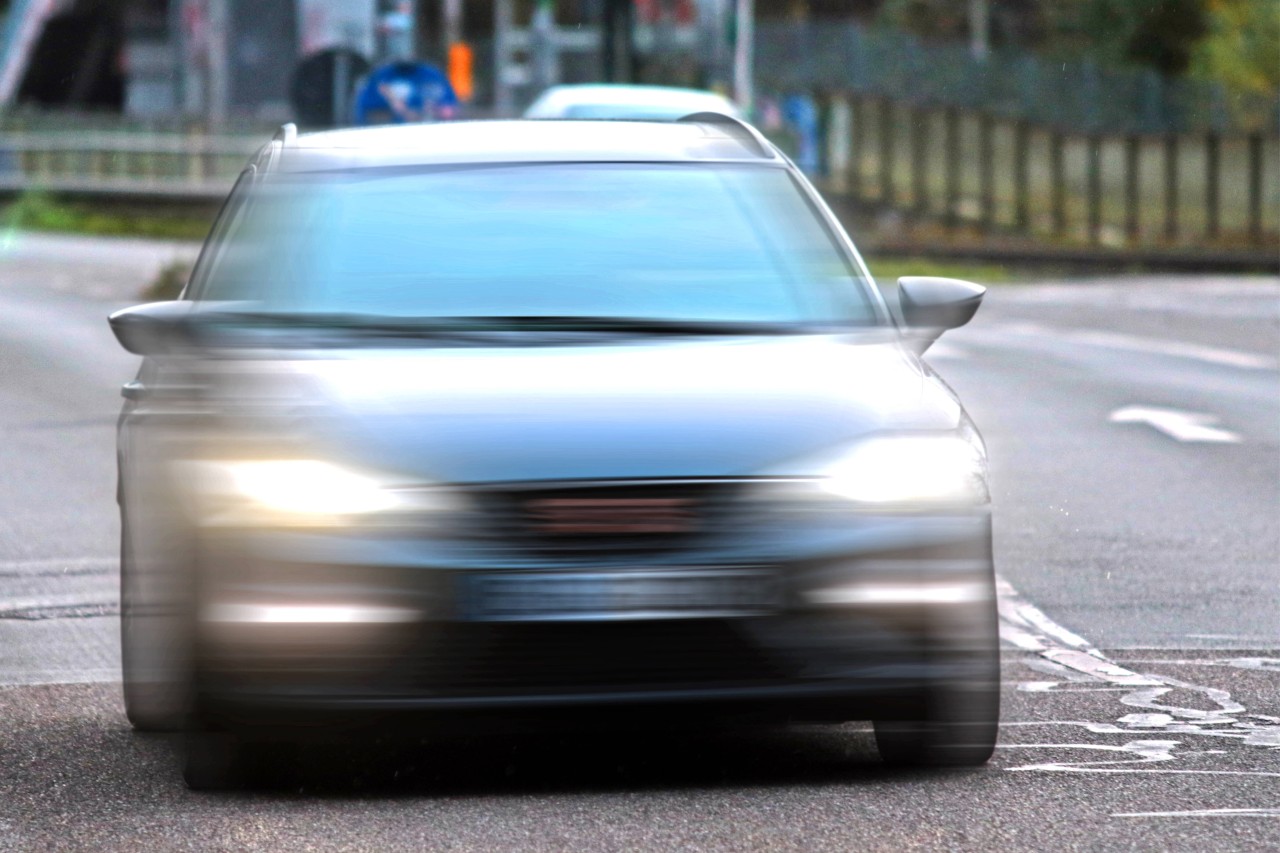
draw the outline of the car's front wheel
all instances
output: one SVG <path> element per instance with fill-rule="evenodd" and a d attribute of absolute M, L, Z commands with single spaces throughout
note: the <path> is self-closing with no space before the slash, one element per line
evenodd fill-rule
<path fill-rule="evenodd" d="M 994 607 L 978 616 L 981 627 L 976 638 L 970 635 L 966 650 L 949 656 L 952 674 L 918 690 L 908 698 L 902 713 L 891 718 L 874 721 L 875 740 L 882 759 L 887 763 L 923 766 L 976 766 L 987 762 L 993 754 L 998 736 L 1000 705 L 1000 654 Z"/>
<path fill-rule="evenodd" d="M 912 702 L 914 713 L 906 720 L 878 720 L 874 722 L 875 740 L 882 759 L 891 764 L 926 766 L 976 766 L 986 763 L 993 754 L 998 732 L 999 688 L 962 691 L 944 687 L 922 691 Z"/>
<path fill-rule="evenodd" d="M 123 692 L 126 715 L 134 728 L 143 731 L 176 731 L 184 724 L 189 704 L 189 626 L 184 621 L 185 610 L 177 593 L 184 579 L 173 574 L 173 566 L 163 566 L 170 573 L 161 575 L 154 563 L 141 559 L 134 540 L 136 534 L 126 507 L 121 508 L 120 618 Z"/>

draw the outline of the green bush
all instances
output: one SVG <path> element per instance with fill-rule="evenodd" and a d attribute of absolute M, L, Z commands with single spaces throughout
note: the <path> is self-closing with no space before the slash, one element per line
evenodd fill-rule
<path fill-rule="evenodd" d="M 25 230 L 70 232 L 108 236 L 132 236 L 187 240 L 203 239 L 210 224 L 206 218 L 155 211 L 143 211 L 79 202 L 66 202 L 47 192 L 39 190 L 28 190 L 6 206 L 0 216 L 0 222 L 5 230 Z"/>

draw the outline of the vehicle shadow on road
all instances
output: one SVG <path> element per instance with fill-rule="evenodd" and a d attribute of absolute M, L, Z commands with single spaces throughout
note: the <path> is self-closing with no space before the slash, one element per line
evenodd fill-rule
<path fill-rule="evenodd" d="M 880 761 L 869 727 L 864 724 L 663 732 L 603 732 L 419 738 L 415 741 L 363 737 L 345 742 L 309 742 L 274 751 L 250 786 L 257 792 L 329 797 L 380 795 L 388 797 L 604 792 L 654 789 L 777 786 L 908 782 L 936 776 L 938 772 L 888 766 Z M 170 746 L 176 774 L 180 758 L 180 746 Z"/>
<path fill-rule="evenodd" d="M 111 792 L 111 798 L 142 803 L 182 796 L 248 796 L 265 799 L 476 796 L 809 785 L 910 784 L 938 779 L 939 771 L 889 767 L 880 761 L 869 726 L 865 723 L 813 726 L 712 728 L 670 731 L 616 730 L 391 737 L 367 733 L 343 739 L 310 740 L 281 749 L 263 749 L 262 772 L 241 793 L 187 794 L 182 777 L 182 736 L 133 732 L 124 718 L 115 685 L 72 685 L 0 691 L 0 714 L 10 725 L 0 738 L 0 797 L 14 804 L 73 805 Z M 943 771 L 948 776 L 990 772 L 978 769 Z"/>

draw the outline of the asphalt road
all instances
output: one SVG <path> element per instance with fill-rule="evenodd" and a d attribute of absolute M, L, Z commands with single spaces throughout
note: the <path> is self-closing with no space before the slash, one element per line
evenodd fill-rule
<path fill-rule="evenodd" d="M 420 744 L 318 749 L 270 788 L 235 794 L 192 794 L 181 783 L 172 742 L 132 733 L 123 717 L 118 684 L 113 435 L 119 388 L 136 362 L 116 347 L 102 318 L 129 301 L 160 264 L 189 247 L 11 234 L 0 243 L 0 849 L 488 849 L 1252 850 L 1280 848 L 1280 283 L 1274 279 L 1121 279 L 994 287 L 974 323 L 939 342 L 929 359 L 962 395 L 986 435 L 993 459 L 1006 676 L 1001 749 L 986 769 L 937 773 L 890 771 L 879 765 L 866 725 L 670 736 L 624 734 L 427 740 Z"/>

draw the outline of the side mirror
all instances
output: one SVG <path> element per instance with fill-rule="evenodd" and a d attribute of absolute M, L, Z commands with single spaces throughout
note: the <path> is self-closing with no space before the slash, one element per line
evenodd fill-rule
<path fill-rule="evenodd" d="M 145 304 L 123 309 L 110 315 L 108 321 L 119 343 L 129 352 L 140 355 L 164 354 L 178 350 L 188 343 L 189 333 L 188 318 L 192 311 L 192 303 L 184 301 L 166 301 Z"/>
<path fill-rule="evenodd" d="M 986 287 L 956 279 L 933 277 L 903 277 L 898 280 L 899 299 L 903 320 L 909 328 L 907 338 L 917 353 L 923 353 L 946 330 L 963 326 L 975 315 L 986 292 Z"/>

